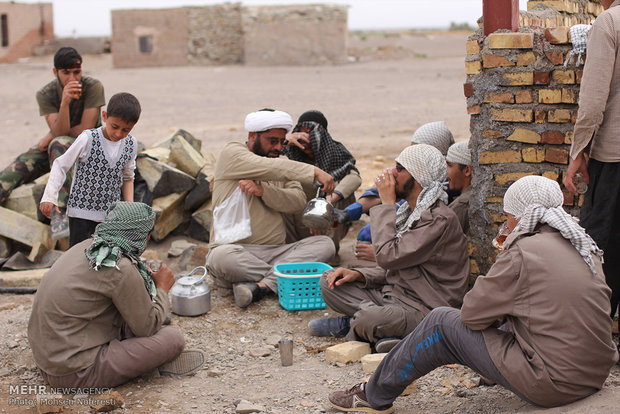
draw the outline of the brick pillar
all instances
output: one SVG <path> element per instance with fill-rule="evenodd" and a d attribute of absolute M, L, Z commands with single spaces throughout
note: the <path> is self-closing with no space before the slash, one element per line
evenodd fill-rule
<path fill-rule="evenodd" d="M 483 17 L 484 35 L 486 36 L 494 32 L 499 29 L 508 29 L 514 32 L 518 31 L 519 27 L 519 0 L 483 0 Z"/>

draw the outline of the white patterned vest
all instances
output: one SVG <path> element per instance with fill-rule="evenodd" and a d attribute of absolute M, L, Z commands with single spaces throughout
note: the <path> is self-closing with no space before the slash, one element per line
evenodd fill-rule
<path fill-rule="evenodd" d="M 104 220 L 106 210 L 113 203 L 120 200 L 123 181 L 123 168 L 133 157 L 135 145 L 135 139 L 130 135 L 123 139 L 122 144 L 115 159 L 109 159 L 101 144 L 101 140 L 106 139 L 100 134 L 101 128 L 89 130 L 89 142 L 86 149 L 88 155 L 85 161 L 79 160 L 75 167 L 74 176 L 67 204 L 67 212 L 69 216 L 100 222 Z"/>

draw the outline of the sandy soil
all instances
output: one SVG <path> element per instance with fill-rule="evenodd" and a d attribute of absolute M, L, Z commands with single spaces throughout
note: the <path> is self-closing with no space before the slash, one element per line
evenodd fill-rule
<path fill-rule="evenodd" d="M 394 156 L 407 144 L 413 131 L 423 123 L 444 119 L 458 140 L 467 139 L 469 126 L 462 89 L 464 80 L 464 34 L 404 34 L 398 35 L 350 36 L 351 64 L 329 67 L 247 67 L 239 66 L 112 69 L 110 56 L 85 56 L 84 70 L 104 83 L 107 97 L 124 90 L 136 94 L 143 104 L 143 116 L 132 133 L 147 145 L 165 138 L 178 128 L 184 128 L 203 141 L 203 150 L 217 154 L 227 141 L 244 139 L 243 120 L 247 113 L 266 106 L 286 110 L 296 117 L 307 109 L 320 109 L 328 116 L 331 135 L 342 142 L 356 155 L 366 188 L 380 169 L 392 165 Z M 243 398 L 271 413 L 313 413 L 334 412 L 325 401 L 329 391 L 346 388 L 365 377 L 360 364 L 326 364 L 323 349 L 342 340 L 311 337 L 306 328 L 308 320 L 331 312 L 327 310 L 286 312 L 273 297 L 242 311 L 234 306 L 231 298 L 216 289 L 212 295 L 212 311 L 196 318 L 173 316 L 173 323 L 184 330 L 189 347 L 205 350 L 208 364 L 194 376 L 182 378 L 142 378 L 117 388 L 124 399 L 126 412 L 234 413 L 236 403 Z M 501 387 L 475 386 L 480 380 L 473 371 L 457 366 L 439 368 L 418 382 L 418 391 L 396 401 L 397 412 L 458 413 L 538 412 L 559 413 L 606 413 L 616 411 L 620 386 L 620 368 L 615 366 L 603 390 L 590 398 L 560 409 L 543 410 L 525 403 Z M 13 65 L 0 65 L 0 97 L 4 105 L 0 115 L 0 165 L 4 165 L 45 133 L 44 120 L 38 116 L 34 92 L 51 78 L 51 58 L 44 57 Z M 41 385 L 25 335 L 32 296 L 1 295 L 0 308 L 0 413 L 34 413 L 37 409 L 8 405 L 9 385 Z M 282 337 L 292 337 L 296 343 L 292 367 L 282 367 L 274 344 Z M 363 223 L 358 223 L 343 243 L 338 263 L 353 264 L 352 237 Z M 164 257 L 173 238 L 149 246 Z M 86 407 L 73 406 L 64 410 L 73 413 L 90 412 Z M 165 259 L 176 272 L 180 272 L 176 259 Z"/>

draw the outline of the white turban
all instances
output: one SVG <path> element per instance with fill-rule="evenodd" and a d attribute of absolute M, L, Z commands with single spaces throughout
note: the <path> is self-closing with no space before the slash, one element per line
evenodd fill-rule
<path fill-rule="evenodd" d="M 412 210 L 407 201 L 398 208 L 396 222 L 397 232 L 397 237 L 399 237 L 411 227 L 415 221 L 419 220 L 422 212 L 430 207 L 439 199 L 447 204 L 448 198 L 443 188 L 443 182 L 447 175 L 447 169 L 445 159 L 438 149 L 430 145 L 422 144 L 406 147 L 396 159 L 396 162 L 402 165 L 422 187 L 422 191 L 419 195 L 414 209 Z"/>
<path fill-rule="evenodd" d="M 471 154 L 469 148 L 469 141 L 463 141 L 451 145 L 448 150 L 446 157 L 446 161 L 463 165 L 471 165 Z"/>
<path fill-rule="evenodd" d="M 454 143 L 454 139 L 444 120 L 425 124 L 416 130 L 412 136 L 411 143 L 420 144 L 426 144 L 434 146 L 436 148 L 445 156 L 450 145 Z"/>
<path fill-rule="evenodd" d="M 245 129 L 249 132 L 260 132 L 272 129 L 284 129 L 288 132 L 290 131 L 293 125 L 293 121 L 290 115 L 286 112 L 275 110 L 258 110 L 260 111 L 253 112 L 247 115 L 245 119 Z"/>
<path fill-rule="evenodd" d="M 531 232 L 539 222 L 544 223 L 560 231 L 561 235 L 570 241 L 588 265 L 592 273 L 596 274 L 592 253 L 602 258 L 603 253 L 592 239 L 578 223 L 576 219 L 569 215 L 562 207 L 564 198 L 559 185 L 556 181 L 540 176 L 533 175 L 520 178 L 509 187 L 504 196 L 504 211 L 521 219 L 513 231 Z"/>

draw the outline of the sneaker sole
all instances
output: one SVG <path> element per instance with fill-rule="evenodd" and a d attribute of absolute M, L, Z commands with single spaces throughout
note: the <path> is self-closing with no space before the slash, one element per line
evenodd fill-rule
<path fill-rule="evenodd" d="M 182 352 L 179 356 L 172 361 L 165 364 L 159 367 L 159 371 L 160 375 L 177 375 L 181 376 L 185 375 L 189 375 L 201 368 L 204 363 L 204 354 L 198 350 L 188 350 Z"/>
<path fill-rule="evenodd" d="M 369 407 L 362 407 L 348 408 L 339 406 L 330 401 L 329 402 L 329 403 L 332 407 L 345 412 L 364 412 L 374 414 L 388 414 L 393 412 L 394 408 L 392 407 L 389 408 L 384 410 L 380 410 Z"/>
<path fill-rule="evenodd" d="M 233 293 L 235 304 L 240 308 L 246 308 L 251 304 L 253 300 L 253 296 L 251 291 L 249 288 L 237 287 L 233 287 Z"/>

